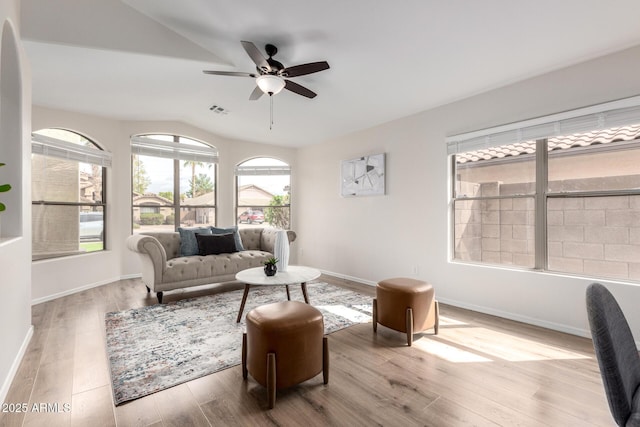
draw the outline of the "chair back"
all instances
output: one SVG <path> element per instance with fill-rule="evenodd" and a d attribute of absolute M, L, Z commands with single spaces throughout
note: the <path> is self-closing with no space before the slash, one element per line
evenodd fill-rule
<path fill-rule="evenodd" d="M 640 360 L 633 336 L 627 321 L 619 305 L 611 293 L 602 284 L 594 283 L 588 286 L 586 293 L 586 299 L 587 311 L 595 353 L 597 358 L 609 406 L 614 419 L 619 426 L 632 425 L 639 425 L 633 422 L 627 424 L 632 416 L 636 418 L 636 422 L 640 422 L 640 413 L 634 413 L 633 397 L 640 384 Z"/>

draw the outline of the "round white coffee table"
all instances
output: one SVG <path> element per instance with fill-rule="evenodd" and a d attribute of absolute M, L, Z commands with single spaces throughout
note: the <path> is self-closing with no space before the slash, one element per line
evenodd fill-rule
<path fill-rule="evenodd" d="M 242 271 L 236 274 L 236 280 L 245 284 L 244 292 L 236 322 L 240 322 L 244 309 L 249 290 L 251 286 L 286 286 L 287 298 L 290 301 L 289 285 L 300 284 L 305 302 L 309 305 L 309 301 L 306 284 L 310 281 L 317 279 L 321 274 L 319 270 L 310 267 L 289 265 L 286 271 L 279 271 L 273 276 L 266 276 L 263 267 L 250 268 Z"/>

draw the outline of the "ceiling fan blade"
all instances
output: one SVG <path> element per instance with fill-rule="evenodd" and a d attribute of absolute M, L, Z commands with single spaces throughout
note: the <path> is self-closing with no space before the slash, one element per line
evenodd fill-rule
<path fill-rule="evenodd" d="M 299 65 L 286 68 L 282 71 L 281 75 L 284 77 L 295 77 L 309 74 L 325 70 L 330 68 L 328 63 L 325 61 L 319 61 L 321 62 L 316 62 Z"/>
<path fill-rule="evenodd" d="M 249 100 L 256 100 L 260 98 L 263 95 L 263 91 L 259 88 L 261 87 L 256 86 L 249 98 Z"/>
<path fill-rule="evenodd" d="M 257 75 L 253 73 L 241 72 L 219 71 L 209 70 L 203 70 L 203 73 L 207 74 L 216 75 L 231 76 L 246 77 L 250 77 L 255 78 L 258 76 Z"/>
<path fill-rule="evenodd" d="M 286 89 L 300 95 L 304 96 L 308 98 L 313 98 L 317 96 L 317 94 L 303 86 L 289 80 L 285 80 L 285 89 Z"/>
<path fill-rule="evenodd" d="M 241 41 L 243 47 L 249 56 L 259 69 L 266 71 L 271 71 L 271 67 L 264 56 L 255 45 L 254 43 L 247 41 Z"/>

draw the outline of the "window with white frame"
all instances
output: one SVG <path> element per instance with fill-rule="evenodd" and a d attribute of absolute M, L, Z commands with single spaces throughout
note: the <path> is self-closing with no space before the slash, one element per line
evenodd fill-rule
<path fill-rule="evenodd" d="M 634 98 L 493 129 L 448 138 L 448 150 L 452 157 L 452 258 L 457 261 L 503 265 L 574 274 L 584 276 L 628 280 L 640 280 L 640 145 L 640 107 L 629 104 L 640 103 L 640 99 Z"/>
<path fill-rule="evenodd" d="M 44 129 L 32 133 L 32 259 L 36 260 L 60 257 L 104 250 L 106 233 L 106 170 L 111 164 L 111 155 L 96 144 L 80 134 L 62 129 Z"/>
<path fill-rule="evenodd" d="M 203 142 L 180 136 L 159 134 L 133 137 L 131 141 L 132 151 L 132 226 L 134 232 L 149 231 L 175 231 L 178 227 L 211 226 L 216 225 L 216 168 L 218 157 L 216 148 Z"/>
<path fill-rule="evenodd" d="M 238 165 L 235 170 L 236 180 L 236 201 L 237 223 L 239 227 L 253 226 L 272 227 L 283 229 L 290 229 L 290 166 L 285 162 L 272 158 L 261 157 L 248 160 Z"/>

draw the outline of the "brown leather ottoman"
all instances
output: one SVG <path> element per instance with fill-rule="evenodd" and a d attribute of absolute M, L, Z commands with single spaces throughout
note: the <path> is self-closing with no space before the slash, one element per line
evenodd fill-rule
<path fill-rule="evenodd" d="M 411 347 L 413 339 L 413 333 L 433 328 L 435 334 L 438 334 L 439 322 L 439 306 L 435 296 L 435 292 L 432 286 L 426 282 L 409 278 L 393 278 L 378 282 L 376 289 L 376 297 L 373 301 L 373 331 L 377 333 L 377 323 L 400 332 L 405 332 L 407 336 L 407 344 Z"/>
<path fill-rule="evenodd" d="M 245 380 L 249 374 L 259 383 L 267 388 L 269 408 L 274 408 L 276 391 L 305 381 L 323 372 L 324 385 L 328 383 L 329 373 L 329 359 L 327 339 L 324 335 L 323 317 L 321 312 L 310 305 L 297 301 L 285 301 L 256 307 L 246 315 L 246 332 L 243 336 L 242 351 L 242 373 Z"/>

